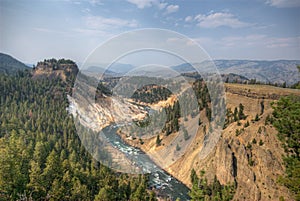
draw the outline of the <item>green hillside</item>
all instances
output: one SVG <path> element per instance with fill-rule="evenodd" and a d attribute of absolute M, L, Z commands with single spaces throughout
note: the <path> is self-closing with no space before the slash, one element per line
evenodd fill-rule
<path fill-rule="evenodd" d="M 0 53 L 0 73 L 9 74 L 14 74 L 19 71 L 27 70 L 31 69 L 31 68 L 27 66 L 23 63 L 19 61 L 11 56 L 6 54 Z"/>
<path fill-rule="evenodd" d="M 116 200 L 156 200 L 154 192 L 149 190 L 147 185 L 148 181 L 148 177 L 144 175 L 137 176 L 117 173 L 101 164 L 92 158 L 82 145 L 76 131 L 72 116 L 67 112 L 66 107 L 68 106 L 67 95 L 71 93 L 69 86 L 73 85 L 74 79 L 67 82 L 62 81 L 59 76 L 55 79 L 32 79 L 29 74 L 20 74 L 9 76 L 0 74 L 0 91 L 1 95 L 0 106 L 0 200 L 97 200 L 101 201 Z"/>

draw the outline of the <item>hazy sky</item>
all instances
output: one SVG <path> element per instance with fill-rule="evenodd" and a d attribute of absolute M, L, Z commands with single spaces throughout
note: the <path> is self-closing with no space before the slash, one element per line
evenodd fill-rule
<path fill-rule="evenodd" d="M 193 39 L 203 47 L 213 59 L 265 59 L 269 60 L 282 59 L 300 59 L 300 0 L 200 0 L 186 1 L 180 0 L 176 1 L 158 0 L 106 0 L 86 0 L 82 1 L 76 0 L 52 0 L 36 1 L 30 0 L 24 1 L 0 0 L 0 52 L 7 53 L 27 63 L 35 63 L 40 60 L 53 57 L 58 58 L 64 57 L 73 59 L 77 62 L 83 62 L 88 55 L 99 45 L 112 37 L 125 31 L 146 28 L 161 28 L 173 30 Z"/>

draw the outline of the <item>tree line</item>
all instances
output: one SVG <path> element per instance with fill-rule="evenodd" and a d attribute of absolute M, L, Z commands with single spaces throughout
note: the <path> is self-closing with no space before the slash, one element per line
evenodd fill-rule
<path fill-rule="evenodd" d="M 236 184 L 221 185 L 219 181 L 215 175 L 213 182 L 209 185 L 207 178 L 205 178 L 205 171 L 200 171 L 200 176 L 197 175 L 196 170 L 192 169 L 190 177 L 192 184 L 192 188 L 189 194 L 191 197 L 191 201 L 229 201 L 233 199 L 235 193 L 236 185 Z"/>
<path fill-rule="evenodd" d="M 272 106 L 274 110 L 273 112 L 273 116 L 268 118 L 268 121 L 274 125 L 278 132 L 278 137 L 281 142 L 286 154 L 284 158 L 284 162 L 286 167 L 286 174 L 279 178 L 279 182 L 289 188 L 294 194 L 296 200 L 300 200 L 300 125 L 300 96 L 289 96 L 287 97 L 283 97 L 278 101 L 273 103 Z"/>

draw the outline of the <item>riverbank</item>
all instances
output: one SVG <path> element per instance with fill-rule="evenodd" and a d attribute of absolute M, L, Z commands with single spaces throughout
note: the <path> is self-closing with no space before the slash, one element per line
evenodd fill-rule
<path fill-rule="evenodd" d="M 168 198 L 174 201 L 176 198 L 180 198 L 180 200 L 190 200 L 188 193 L 190 189 L 184 184 L 178 180 L 161 168 L 155 164 L 147 154 L 137 147 L 133 146 L 128 143 L 117 133 L 119 128 L 114 125 L 110 125 L 103 130 L 103 132 L 108 139 L 110 144 L 121 152 L 134 164 L 145 171 L 150 173 L 149 178 L 149 188 L 157 190 L 157 195 L 162 198 Z"/>

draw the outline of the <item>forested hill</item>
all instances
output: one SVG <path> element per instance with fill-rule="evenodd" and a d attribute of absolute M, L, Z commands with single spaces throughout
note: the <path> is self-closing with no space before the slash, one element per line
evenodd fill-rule
<path fill-rule="evenodd" d="M 0 53 L 0 73 L 9 74 L 14 74 L 19 71 L 28 70 L 32 69 L 31 68 L 27 66 L 23 63 L 19 61 L 11 56 L 6 54 Z"/>
<path fill-rule="evenodd" d="M 31 73 L 18 73 L 17 75 L 9 76 L 0 73 L 0 153 L 0 200 L 117 200 L 156 200 L 155 195 L 152 191 L 147 190 L 147 176 L 133 176 L 117 173 L 102 165 L 98 162 L 94 160 L 82 145 L 77 135 L 72 117 L 66 110 L 68 105 L 67 96 L 70 92 L 68 88 L 69 84 L 74 82 L 74 79 L 69 79 L 70 83 L 63 81 L 63 77 L 57 77 L 54 79 L 33 79 Z"/>
<path fill-rule="evenodd" d="M 75 77 L 79 71 L 78 67 L 74 61 L 67 59 L 61 59 L 57 60 L 53 58 L 51 59 L 46 59 L 43 61 L 38 62 L 36 66 L 33 69 L 33 73 L 32 71 L 33 78 L 46 78 L 53 79 L 58 78 L 58 77 L 64 81 L 70 81 L 75 78 Z"/>

